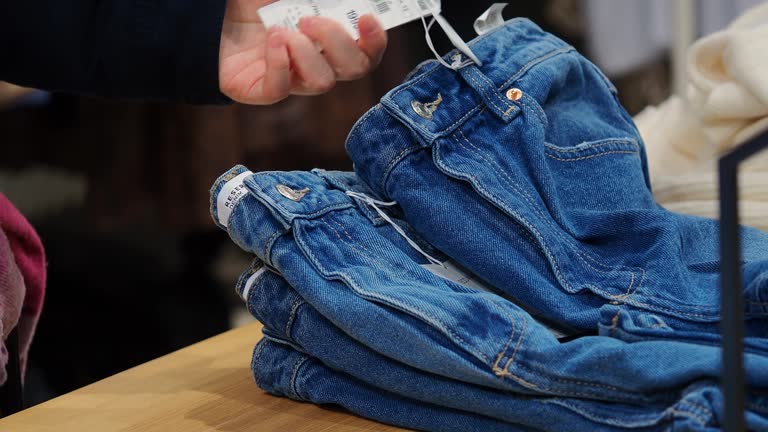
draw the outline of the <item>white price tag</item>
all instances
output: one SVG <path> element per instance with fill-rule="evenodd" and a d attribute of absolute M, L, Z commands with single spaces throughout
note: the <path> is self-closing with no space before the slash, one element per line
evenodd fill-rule
<path fill-rule="evenodd" d="M 390 29 L 422 17 L 440 12 L 441 5 L 439 0 L 281 0 L 258 9 L 258 13 L 266 27 L 279 26 L 293 30 L 298 30 L 298 22 L 302 17 L 321 16 L 333 19 L 340 23 L 355 40 L 359 39 L 358 22 L 361 16 L 367 14 L 374 14 L 386 31 Z"/>

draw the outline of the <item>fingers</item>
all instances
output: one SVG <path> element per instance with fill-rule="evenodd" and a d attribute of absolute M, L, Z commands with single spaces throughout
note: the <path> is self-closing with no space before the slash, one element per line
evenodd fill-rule
<path fill-rule="evenodd" d="M 269 104 L 277 102 L 289 96 L 291 88 L 291 79 L 290 60 L 285 30 L 278 28 L 274 28 L 268 33 L 267 40 L 267 45 L 265 58 L 266 66 L 261 94 L 265 104 Z"/>
<path fill-rule="evenodd" d="M 292 93 L 310 95 L 325 93 L 333 88 L 336 82 L 336 74 L 314 43 L 305 35 L 299 32 L 286 32 L 287 41 L 291 64 L 293 71 L 297 78 Z"/>
<path fill-rule="evenodd" d="M 371 15 L 364 15 L 359 20 L 358 25 L 360 36 L 358 43 L 359 47 L 369 59 L 370 63 L 370 69 L 375 68 L 380 63 L 387 46 L 387 34 L 376 18 Z"/>
<path fill-rule="evenodd" d="M 358 46 L 354 40 L 340 24 L 330 19 L 319 17 L 309 17 L 301 19 L 299 26 L 301 32 L 308 36 L 314 43 L 322 49 L 322 54 L 339 80 L 351 80 L 361 78 L 370 70 L 372 60 Z"/>

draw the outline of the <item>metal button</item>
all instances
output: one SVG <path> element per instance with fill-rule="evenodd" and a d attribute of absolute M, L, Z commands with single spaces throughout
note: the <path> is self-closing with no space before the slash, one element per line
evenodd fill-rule
<path fill-rule="evenodd" d="M 523 94 L 523 93 L 520 89 L 516 88 L 511 88 L 506 92 L 506 96 L 509 100 L 513 101 L 516 101 L 522 98 Z"/>
<path fill-rule="evenodd" d="M 421 117 L 428 120 L 432 120 L 434 111 L 436 111 L 443 100 L 442 95 L 438 93 L 436 101 L 431 102 L 427 103 L 423 103 L 415 100 L 411 102 L 412 109 Z"/>
<path fill-rule="evenodd" d="M 297 202 L 304 198 L 304 196 L 310 192 L 310 188 L 305 188 L 300 190 L 296 190 L 289 187 L 281 184 L 276 186 L 276 190 L 283 196 L 293 201 Z"/>

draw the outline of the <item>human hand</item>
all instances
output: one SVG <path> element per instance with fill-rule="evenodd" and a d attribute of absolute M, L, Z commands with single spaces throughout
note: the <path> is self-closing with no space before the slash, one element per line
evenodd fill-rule
<path fill-rule="evenodd" d="M 219 79 L 221 92 L 235 101 L 247 104 L 262 105 L 275 103 L 291 95 L 314 95 L 324 93 L 332 89 L 337 81 L 354 80 L 362 77 L 379 64 L 387 43 L 386 33 L 374 17 L 369 15 L 362 16 L 358 22 L 360 38 L 357 42 L 335 21 L 320 17 L 303 18 L 299 24 L 301 33 L 279 28 L 266 29 L 256 11 L 276 0 L 228 0 L 223 24 L 219 60 Z"/>

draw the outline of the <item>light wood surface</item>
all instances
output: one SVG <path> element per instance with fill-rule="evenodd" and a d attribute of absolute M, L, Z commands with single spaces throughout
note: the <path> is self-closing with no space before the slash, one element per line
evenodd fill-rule
<path fill-rule="evenodd" d="M 253 348 L 261 336 L 261 325 L 254 323 L 222 334 L 16 414 L 0 421 L 0 432 L 36 432 L 40 431 L 75 432 L 145 431 L 174 432 L 218 431 L 223 432 L 260 431 L 319 432 L 396 431 L 400 429 L 369 421 L 344 412 L 335 411 L 268 395 L 254 384 L 249 367 Z"/>

